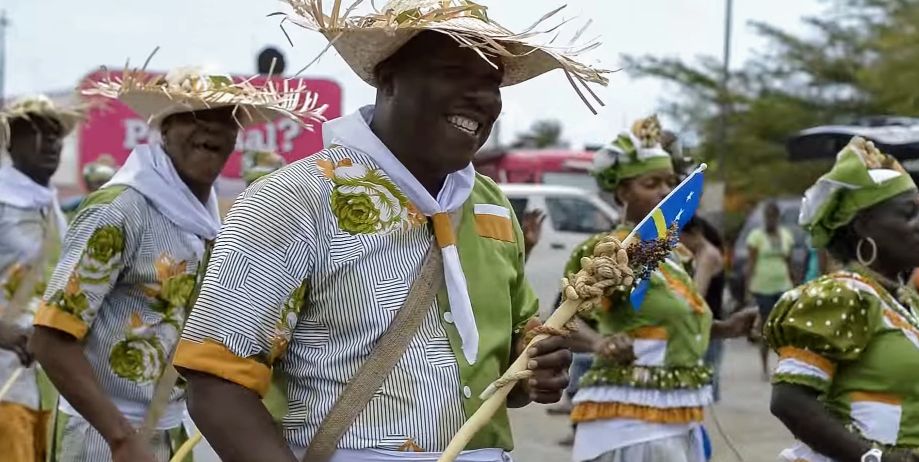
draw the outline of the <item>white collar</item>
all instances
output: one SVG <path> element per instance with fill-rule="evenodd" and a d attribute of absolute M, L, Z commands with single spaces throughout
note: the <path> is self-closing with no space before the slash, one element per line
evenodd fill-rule
<path fill-rule="evenodd" d="M 441 190 L 435 199 L 372 131 L 369 126 L 373 112 L 373 106 L 365 106 L 355 113 L 323 124 L 323 134 L 325 147 L 338 144 L 370 156 L 420 212 L 429 217 L 434 217 L 436 240 L 443 254 L 444 275 L 451 312 L 462 341 L 462 348 L 466 361 L 470 364 L 476 363 L 479 337 L 465 277 L 459 257 L 452 223 L 450 223 L 449 213 L 459 210 L 469 198 L 475 181 L 475 172 L 471 163 L 463 169 L 448 175 Z M 445 219 L 448 226 L 438 228 L 437 223 Z"/>
<path fill-rule="evenodd" d="M 161 214 L 185 231 L 205 239 L 215 239 L 220 227 L 220 220 L 215 193 L 212 187 L 206 206 L 197 198 L 179 176 L 173 165 L 171 160 L 159 144 L 148 145 L 144 144 L 137 146 L 129 156 L 125 163 L 104 187 L 119 185 L 128 186 L 142 194 Z"/>
<path fill-rule="evenodd" d="M 55 218 L 58 231 L 62 240 L 67 228 L 67 223 L 58 201 L 56 189 L 52 186 L 44 186 L 37 183 L 9 163 L 0 167 L 0 202 L 15 207 L 25 209 L 40 209 L 49 211 Z"/>
<path fill-rule="evenodd" d="M 421 184 L 374 133 L 370 128 L 374 106 L 363 106 L 359 111 L 325 123 L 323 127 L 323 137 L 325 147 L 336 144 L 361 152 L 371 157 L 418 209 L 427 216 L 440 212 L 453 212 L 465 203 L 471 193 L 475 178 L 475 170 L 471 163 L 461 170 L 448 174 L 443 186 L 436 199 Z"/>

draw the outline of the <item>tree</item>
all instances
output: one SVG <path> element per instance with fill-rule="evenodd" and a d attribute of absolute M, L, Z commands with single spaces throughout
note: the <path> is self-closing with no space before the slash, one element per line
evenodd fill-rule
<path fill-rule="evenodd" d="M 678 122 L 682 130 L 695 132 L 701 141 L 696 151 L 701 159 L 727 171 L 726 223 L 737 225 L 756 201 L 773 196 L 798 195 L 829 167 L 829 161 L 789 163 L 784 145 L 788 137 L 801 129 L 829 123 L 848 123 L 859 117 L 882 114 L 913 115 L 919 113 L 919 98 L 915 89 L 919 74 L 919 0 L 837 0 L 838 8 L 818 17 L 806 18 L 808 33 L 798 36 L 763 23 L 750 24 L 756 32 L 767 39 L 769 46 L 739 68 L 731 71 L 728 89 L 721 89 L 721 63 L 717 57 L 703 57 L 695 61 L 650 57 L 627 57 L 626 68 L 635 76 L 662 79 L 676 90 L 666 96 L 661 110 Z M 717 165 L 720 120 L 719 109 L 723 103 L 728 110 L 725 165 Z"/>
<path fill-rule="evenodd" d="M 529 131 L 518 135 L 517 139 L 511 146 L 515 148 L 523 148 L 542 149 L 556 147 L 564 147 L 568 144 L 561 139 L 562 130 L 562 126 L 560 122 L 556 120 L 539 120 L 533 123 Z"/>

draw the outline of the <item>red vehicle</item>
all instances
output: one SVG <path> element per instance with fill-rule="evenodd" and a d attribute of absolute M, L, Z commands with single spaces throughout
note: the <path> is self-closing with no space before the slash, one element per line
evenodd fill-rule
<path fill-rule="evenodd" d="M 474 161 L 477 171 L 500 183 L 520 183 L 561 185 L 578 187 L 590 190 L 596 190 L 595 183 L 589 172 L 594 156 L 594 151 L 554 149 L 521 149 L 513 150 L 488 151 L 481 153 Z"/>

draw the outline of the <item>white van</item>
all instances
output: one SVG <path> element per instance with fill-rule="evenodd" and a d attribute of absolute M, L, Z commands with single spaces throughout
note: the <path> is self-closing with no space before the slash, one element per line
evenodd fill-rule
<path fill-rule="evenodd" d="M 580 188 L 539 184 L 498 184 L 510 201 L 519 220 L 525 211 L 542 210 L 546 216 L 540 241 L 532 250 L 526 265 L 527 278 L 535 290 L 540 302 L 540 314 L 544 319 L 555 307 L 551 305 L 555 302 L 560 290 L 560 280 L 563 276 L 564 268 L 575 247 L 596 233 L 611 231 L 619 221 L 619 213 L 595 194 Z"/>

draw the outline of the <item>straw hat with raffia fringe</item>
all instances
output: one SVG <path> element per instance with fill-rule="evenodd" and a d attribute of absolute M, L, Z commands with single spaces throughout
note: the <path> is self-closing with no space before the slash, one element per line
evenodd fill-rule
<path fill-rule="evenodd" d="M 341 0 L 334 0 L 330 15 L 323 14 L 323 0 L 284 0 L 292 6 L 293 13 L 275 13 L 285 17 L 282 22 L 289 21 L 307 29 L 321 32 L 360 78 L 375 87 L 374 71 L 377 65 L 391 56 L 417 34 L 426 30 L 436 31 L 449 36 L 463 46 L 471 48 L 486 60 L 497 58 L 502 60 L 505 70 L 502 86 L 515 85 L 555 69 L 562 69 L 580 98 L 593 112 L 593 107 L 582 90 L 586 90 L 599 105 L 603 104 L 586 84 L 591 83 L 606 85 L 609 71 L 597 69 L 574 60 L 577 55 L 597 47 L 600 43 L 594 42 L 580 47 L 572 44 L 582 35 L 584 28 L 577 32 L 571 44 L 561 45 L 554 43 L 557 36 L 556 31 L 562 24 L 543 30 L 536 29 L 563 8 L 559 8 L 545 15 L 533 25 L 520 33 L 511 32 L 488 17 L 486 7 L 467 0 L 392 0 L 377 12 L 361 16 L 353 16 L 352 11 L 365 0 L 356 0 L 346 9 L 342 7 Z M 551 36 L 556 36 L 544 43 L 537 43 L 539 38 Z"/>
<path fill-rule="evenodd" d="M 145 119 L 151 127 L 157 128 L 166 117 L 179 113 L 227 107 L 234 107 L 234 114 L 240 126 L 269 122 L 283 116 L 296 121 L 308 129 L 312 129 L 311 122 L 324 122 L 323 113 L 327 106 L 318 106 L 316 94 L 308 91 L 302 83 L 294 85 L 288 80 L 279 86 L 270 82 L 263 86 L 255 86 L 250 81 L 234 82 L 229 76 L 205 74 L 193 68 L 178 68 L 162 76 L 154 76 L 146 73 L 143 68 L 124 71 L 120 76 L 108 76 L 97 82 L 93 82 L 81 92 L 87 96 L 99 96 L 120 100 Z"/>
<path fill-rule="evenodd" d="M 20 99 L 0 110 L 0 150 L 6 150 L 10 141 L 10 121 L 19 118 L 29 120 L 33 117 L 41 117 L 54 120 L 61 124 L 64 137 L 71 132 L 84 115 L 82 108 L 66 108 L 56 106 L 52 100 L 43 95 L 36 95 Z"/>

